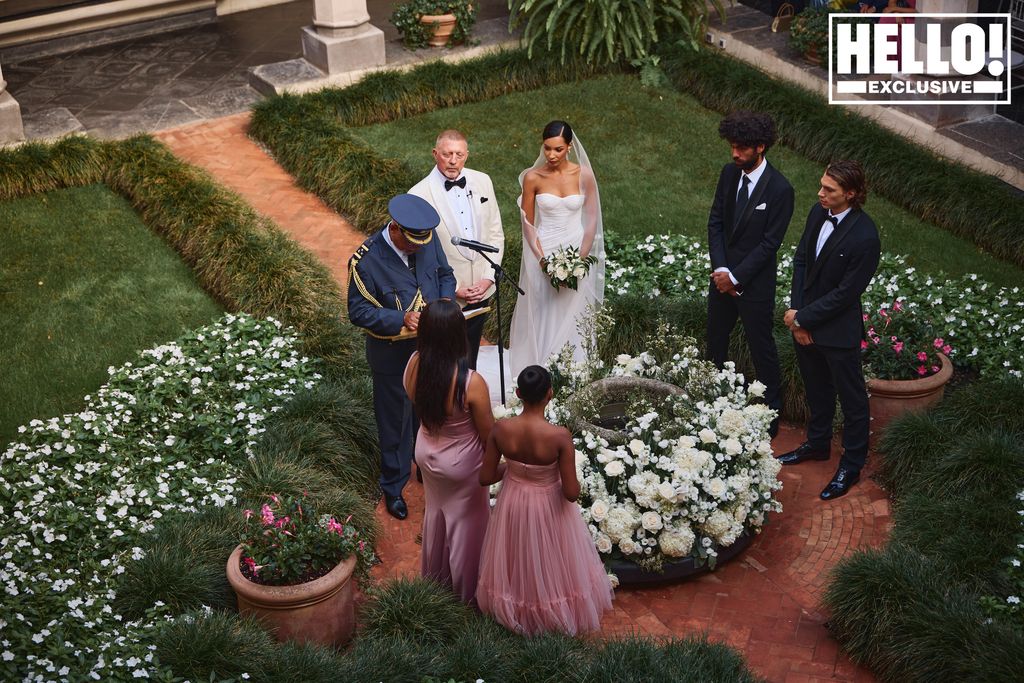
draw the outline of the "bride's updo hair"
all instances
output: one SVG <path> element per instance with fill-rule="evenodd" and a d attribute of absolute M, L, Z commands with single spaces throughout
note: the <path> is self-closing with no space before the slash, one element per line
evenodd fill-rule
<path fill-rule="evenodd" d="M 566 143 L 572 144 L 573 134 L 571 127 L 566 121 L 554 120 L 547 124 L 544 129 L 542 135 L 542 141 L 556 137 L 562 137 Z"/>
<path fill-rule="evenodd" d="M 544 367 L 537 365 L 532 365 L 523 369 L 517 379 L 518 394 L 524 403 L 535 404 L 543 401 L 552 385 L 550 373 Z"/>

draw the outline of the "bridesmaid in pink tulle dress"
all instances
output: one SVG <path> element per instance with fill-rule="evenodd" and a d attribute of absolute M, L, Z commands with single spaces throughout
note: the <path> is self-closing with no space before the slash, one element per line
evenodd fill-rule
<path fill-rule="evenodd" d="M 458 305 L 444 298 L 430 303 L 421 314 L 418 329 L 418 350 L 411 358 L 405 372 L 405 386 L 421 423 L 415 447 L 415 460 L 423 478 L 425 509 L 422 533 L 421 574 L 451 587 L 463 602 L 474 603 L 481 550 L 490 512 L 487 490 L 479 487 L 478 478 L 486 440 L 494 423 L 487 384 L 482 377 L 468 368 L 465 319 Z"/>
<path fill-rule="evenodd" d="M 525 407 L 520 416 L 498 422 L 491 431 L 479 480 L 485 486 L 504 479 L 485 539 L 477 596 L 478 607 L 514 632 L 531 635 L 546 631 L 559 631 L 573 635 L 599 628 L 601 613 L 611 608 L 612 588 L 575 500 L 580 491 L 575 469 L 575 451 L 569 430 L 549 424 L 544 417 L 544 408 L 552 397 L 550 376 L 546 369 L 536 365 L 525 368 L 519 375 L 517 392 Z M 497 463 L 502 454 L 508 462 L 505 469 Z"/>

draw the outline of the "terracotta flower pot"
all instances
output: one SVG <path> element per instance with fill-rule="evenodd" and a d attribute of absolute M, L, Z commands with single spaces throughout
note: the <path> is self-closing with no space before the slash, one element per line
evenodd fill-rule
<path fill-rule="evenodd" d="M 457 20 L 455 14 L 443 14 L 441 15 L 421 15 L 419 21 L 428 28 L 433 27 L 433 34 L 427 43 L 432 47 L 443 47 L 447 45 L 455 29 Z"/>
<path fill-rule="evenodd" d="M 944 394 L 944 387 L 954 373 L 952 363 L 946 355 L 939 353 L 941 368 L 936 374 L 919 379 L 895 380 L 867 379 L 871 420 L 871 435 L 870 448 L 875 449 L 879 437 L 892 419 L 907 412 L 915 412 L 922 411 L 940 401 Z"/>
<path fill-rule="evenodd" d="M 351 639 L 355 624 L 353 572 L 357 563 L 354 555 L 343 561 L 327 574 L 307 583 L 290 586 L 267 586 L 251 582 L 243 574 L 240 567 L 242 548 L 238 546 L 227 561 L 227 577 L 238 598 L 238 607 L 241 614 L 254 616 L 273 631 L 278 641 L 310 642 L 326 646 L 339 647 Z"/>

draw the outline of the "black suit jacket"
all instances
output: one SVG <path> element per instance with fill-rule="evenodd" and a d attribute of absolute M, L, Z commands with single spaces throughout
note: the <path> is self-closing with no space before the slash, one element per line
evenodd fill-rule
<path fill-rule="evenodd" d="M 754 188 L 741 217 L 735 216 L 736 196 L 742 171 L 733 163 L 727 164 L 721 172 L 708 222 L 708 238 L 712 269 L 727 267 L 742 287 L 742 297 L 747 300 L 765 301 L 774 300 L 777 280 L 777 254 L 792 216 L 794 204 L 794 190 L 784 176 L 765 160 L 766 168 Z"/>
<path fill-rule="evenodd" d="M 811 333 L 815 344 L 843 348 L 859 347 L 864 333 L 861 297 L 873 277 L 880 259 L 880 240 L 876 226 L 868 215 L 861 210 L 853 209 L 836 227 L 816 258 L 814 253 L 819 235 L 828 213 L 818 203 L 811 208 L 795 257 L 791 293 L 791 307 L 797 310 L 796 321 Z"/>

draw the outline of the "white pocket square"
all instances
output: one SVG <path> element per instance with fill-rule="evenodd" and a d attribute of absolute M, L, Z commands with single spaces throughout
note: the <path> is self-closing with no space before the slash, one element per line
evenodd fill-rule
<path fill-rule="evenodd" d="M 755 210 L 765 210 L 766 208 L 766 203 L 761 203 L 755 207 Z"/>

